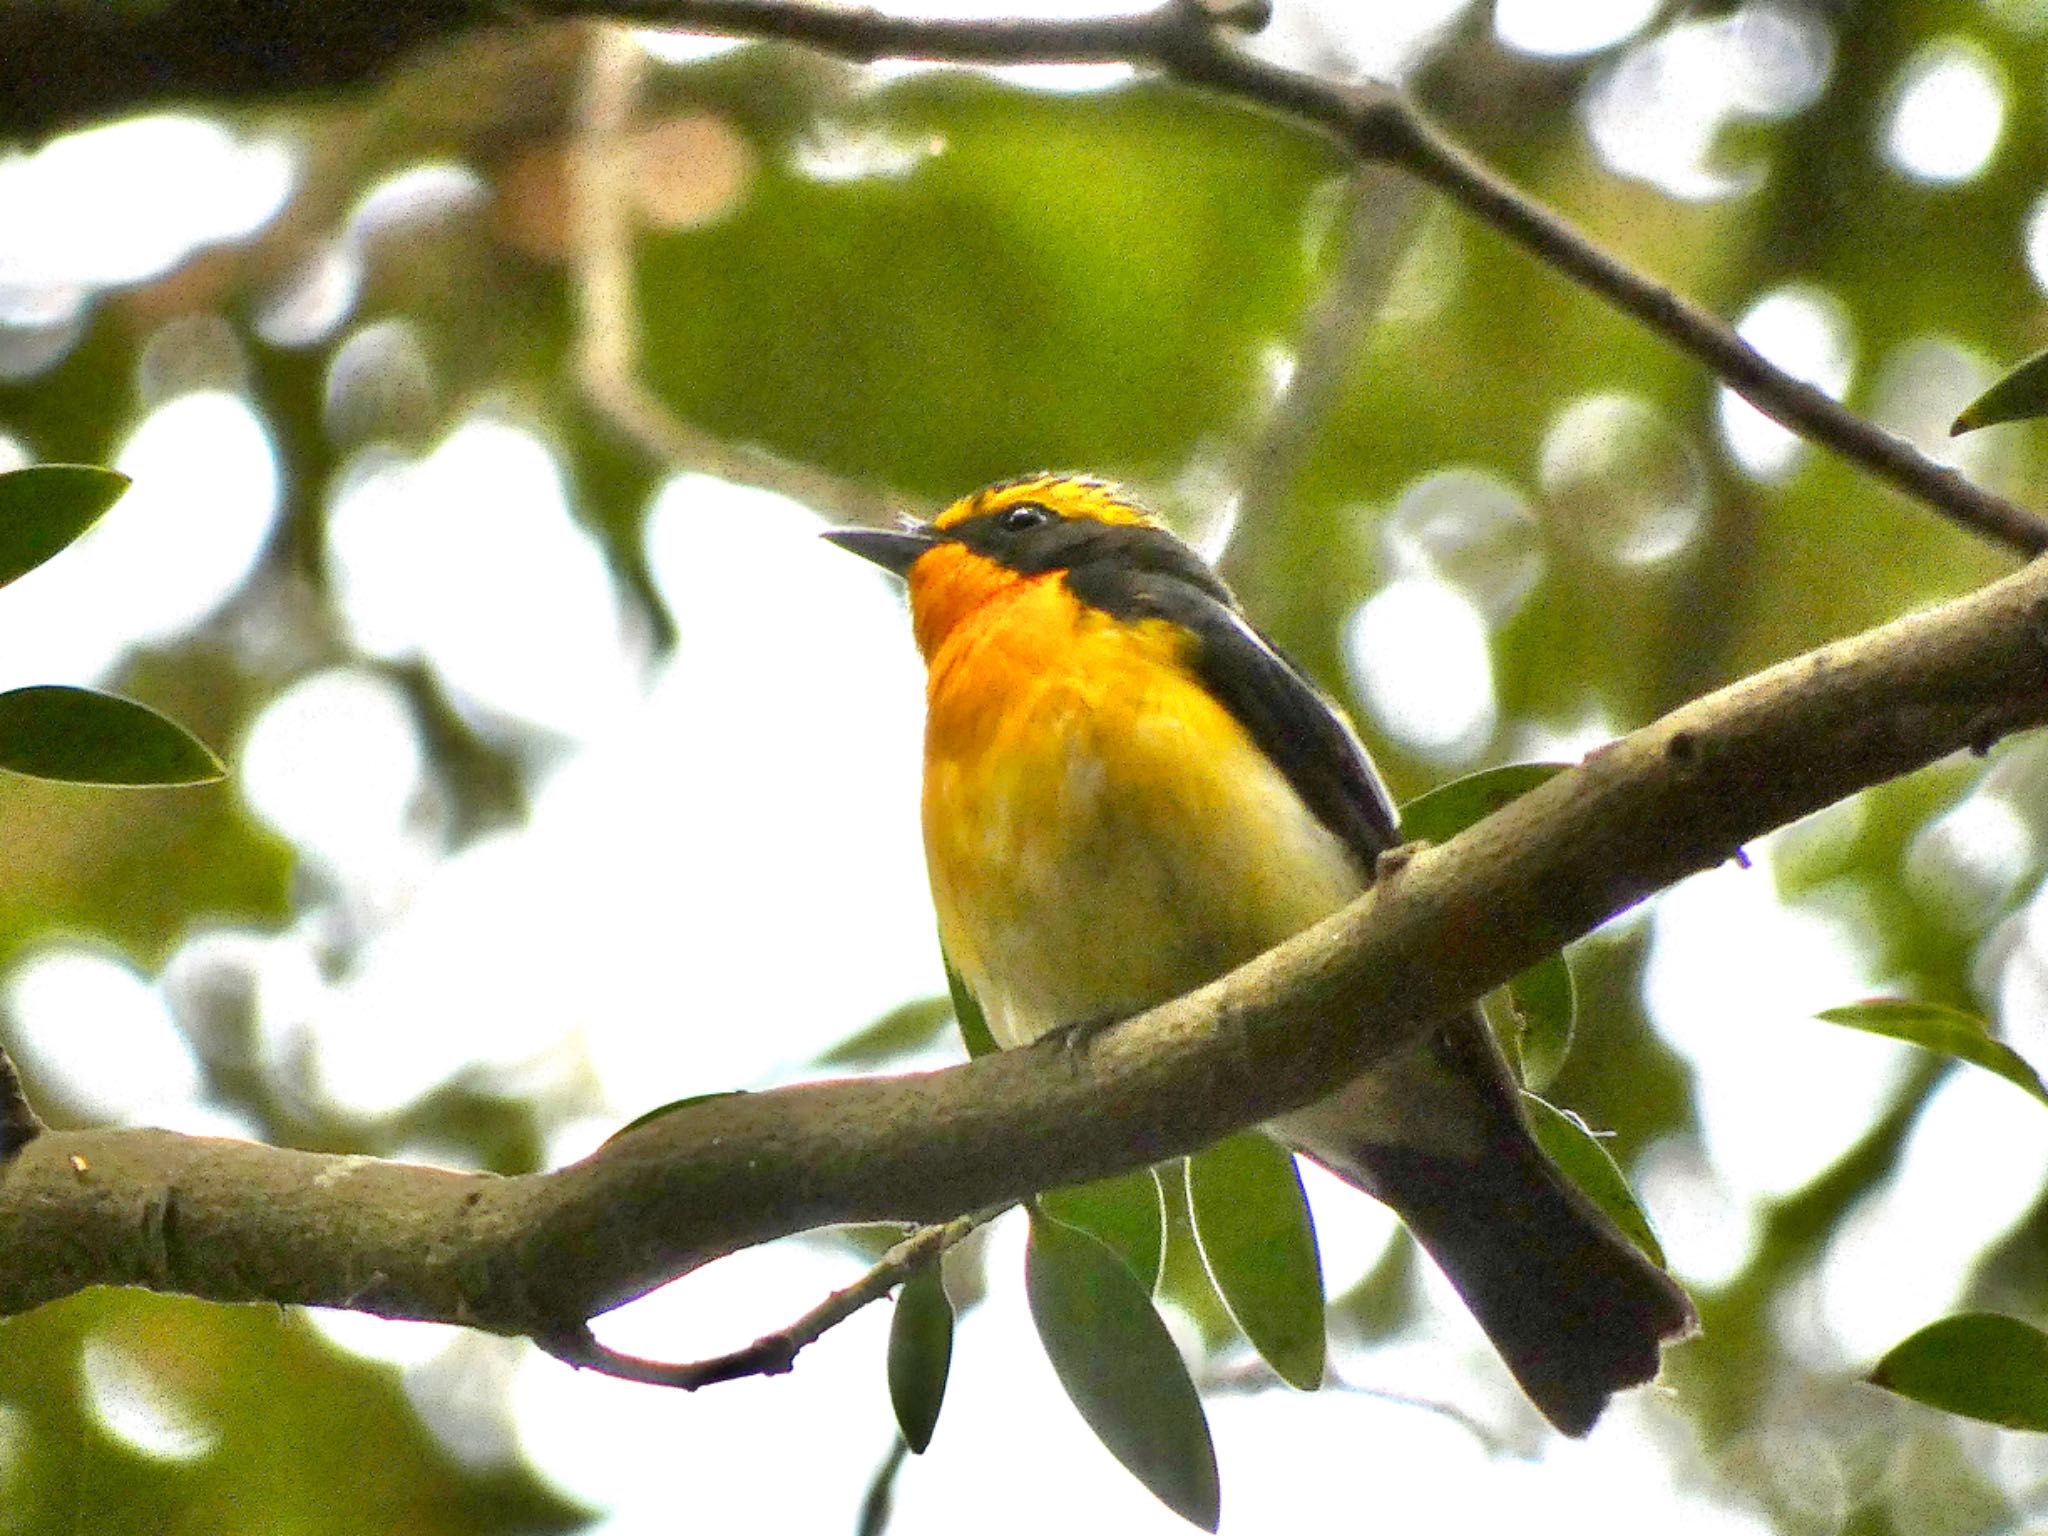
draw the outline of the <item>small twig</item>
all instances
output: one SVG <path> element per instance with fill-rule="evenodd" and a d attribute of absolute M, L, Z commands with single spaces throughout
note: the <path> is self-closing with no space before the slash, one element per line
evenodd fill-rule
<path fill-rule="evenodd" d="M 6 1162 L 47 1128 L 30 1103 L 16 1066 L 4 1048 L 0 1046 L 0 1163 Z"/>
<path fill-rule="evenodd" d="M 1489 1457 L 1533 1460 L 1535 1453 L 1467 1411 L 1450 1402 L 1359 1383 L 1328 1370 L 1319 1390 L 1369 1398 L 1441 1417 L 1461 1428 L 1475 1440 Z M 1237 1365 L 1205 1372 L 1199 1381 L 1203 1393 L 1232 1394 L 1262 1392 L 1285 1384 L 1264 1360 L 1254 1357 Z"/>
<path fill-rule="evenodd" d="M 693 1391 L 716 1383 L 754 1376 L 787 1373 L 802 1350 L 855 1313 L 883 1296 L 1008 1208 L 1007 1203 L 969 1213 L 948 1222 L 922 1227 L 891 1248 L 875 1265 L 851 1285 L 829 1293 L 823 1301 L 790 1324 L 728 1354 L 692 1362 L 660 1362 L 614 1350 L 598 1342 L 585 1324 L 561 1335 L 537 1340 L 544 1350 L 570 1364 L 627 1380 Z"/>

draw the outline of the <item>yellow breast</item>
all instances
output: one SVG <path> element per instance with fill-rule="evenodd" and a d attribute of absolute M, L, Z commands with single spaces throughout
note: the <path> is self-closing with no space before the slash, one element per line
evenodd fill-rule
<path fill-rule="evenodd" d="M 942 939 L 1004 1045 L 1019 1043 L 1062 1024 L 1098 1022 L 1139 1011 L 1210 980 L 1327 914 L 1362 890 L 1363 875 L 1347 849 L 1311 813 L 1252 739 L 1186 668 L 1190 637 L 1164 621 L 1119 623 L 1077 602 L 1056 575 L 1018 583 L 966 622 L 950 625 L 930 661 L 923 826 Z"/>

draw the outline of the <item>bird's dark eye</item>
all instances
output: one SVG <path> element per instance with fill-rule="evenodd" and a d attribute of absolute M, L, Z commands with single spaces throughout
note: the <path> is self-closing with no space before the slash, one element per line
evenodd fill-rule
<path fill-rule="evenodd" d="M 997 518 L 997 526 L 1005 533 L 1020 533 L 1043 526 L 1053 521 L 1054 515 L 1049 509 L 1039 504 L 1026 502 L 1017 504 L 1002 511 Z"/>

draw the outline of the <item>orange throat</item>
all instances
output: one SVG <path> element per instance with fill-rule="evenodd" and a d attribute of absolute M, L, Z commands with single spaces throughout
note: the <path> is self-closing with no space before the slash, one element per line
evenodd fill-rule
<path fill-rule="evenodd" d="M 1047 577 L 1028 577 L 954 544 L 940 544 L 920 557 L 910 572 L 909 585 L 914 634 L 921 653 L 929 665 L 956 630 L 1009 595 L 1019 595 L 1030 585 L 1046 581 Z"/>

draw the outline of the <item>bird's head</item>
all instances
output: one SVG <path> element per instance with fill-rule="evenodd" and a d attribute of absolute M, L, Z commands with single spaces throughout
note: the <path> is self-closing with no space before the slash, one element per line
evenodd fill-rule
<path fill-rule="evenodd" d="M 1094 477 L 1041 473 L 997 483 L 956 501 L 934 520 L 894 530 L 829 530 L 825 538 L 907 579 L 913 618 L 920 650 L 929 658 L 964 618 L 1026 583 L 1064 578 L 1085 601 L 1091 584 L 1156 572 L 1218 590 L 1216 579 L 1200 558 L 1114 483 Z"/>

